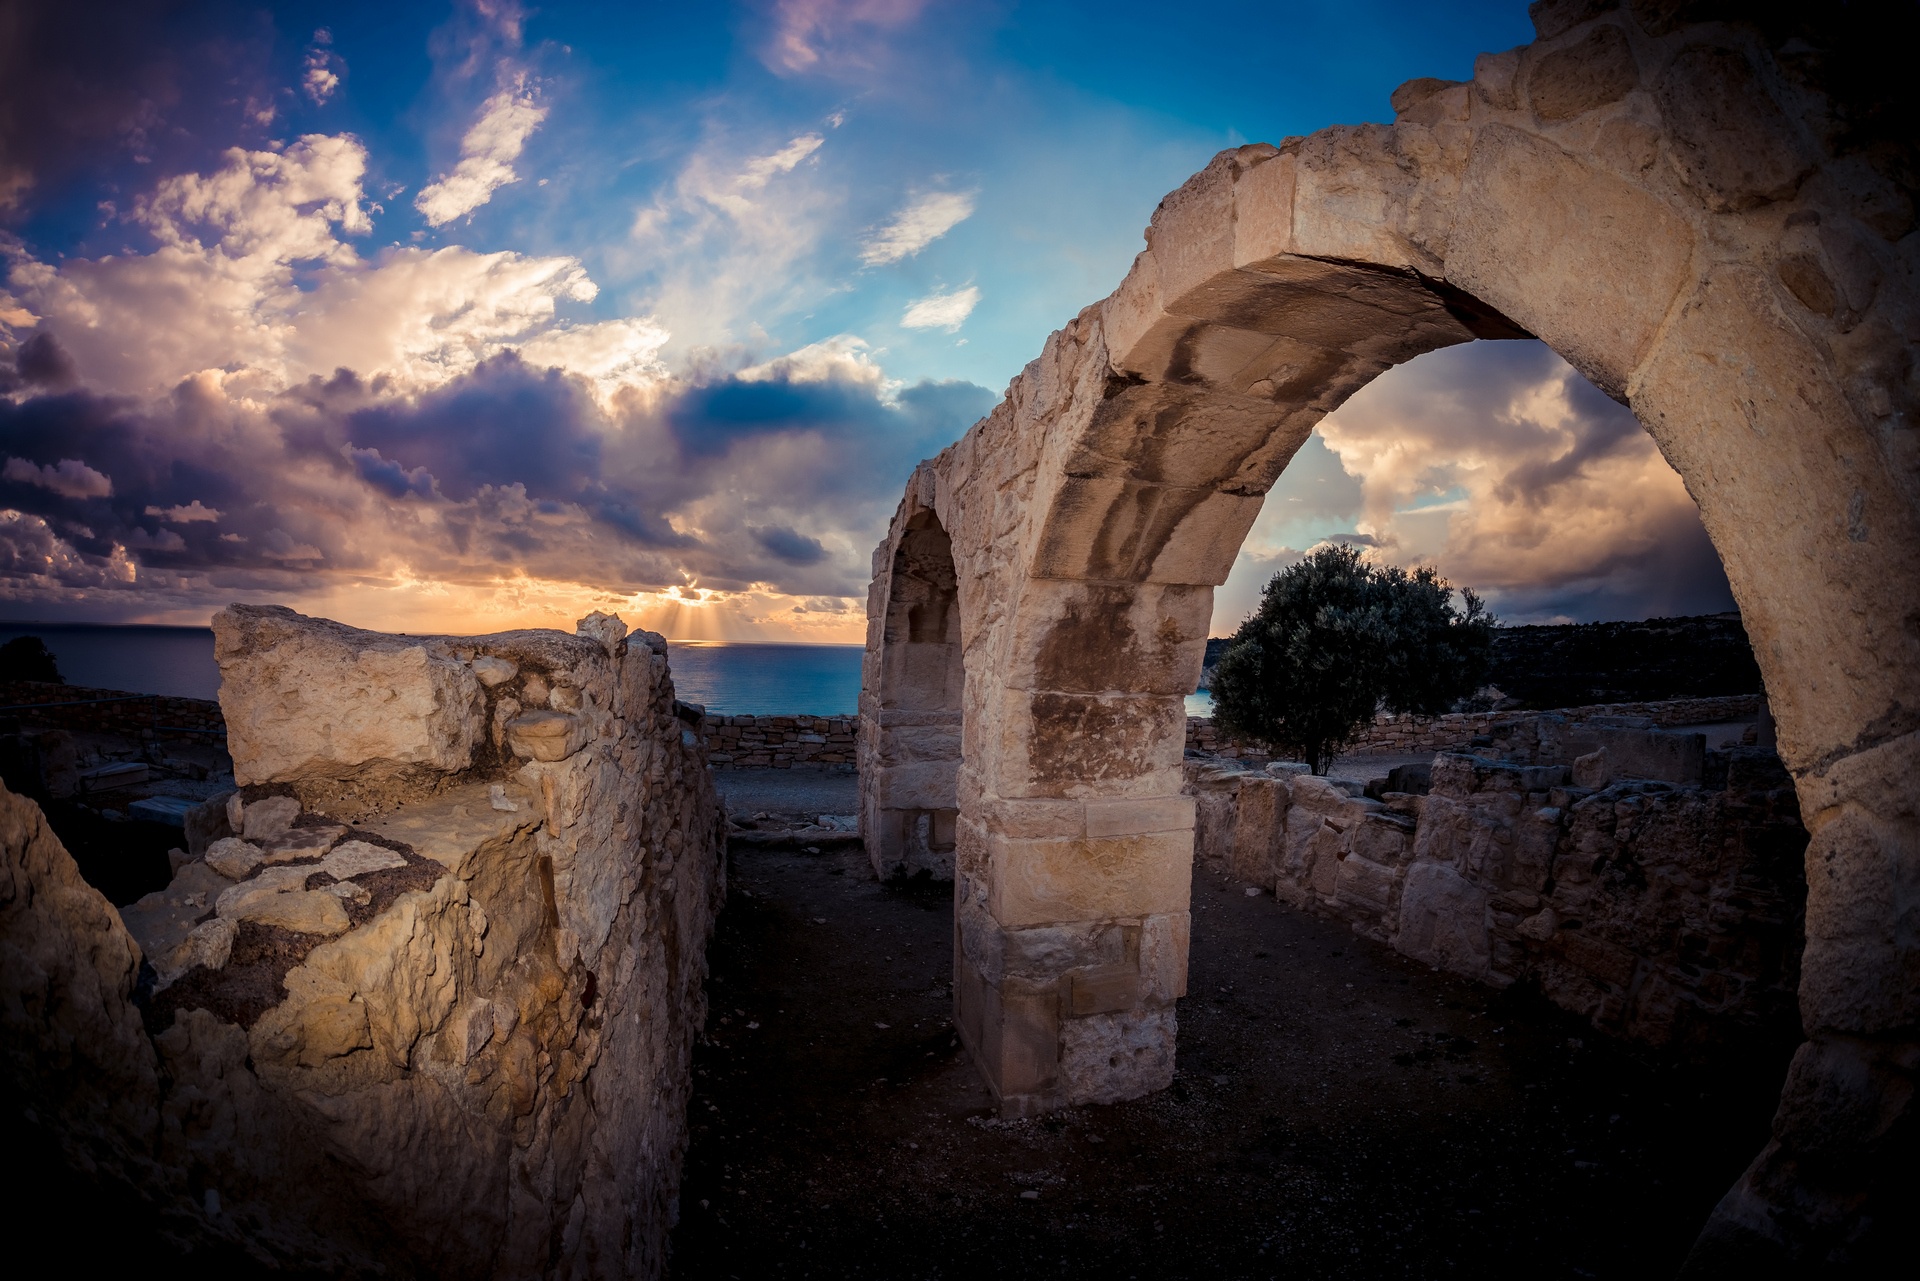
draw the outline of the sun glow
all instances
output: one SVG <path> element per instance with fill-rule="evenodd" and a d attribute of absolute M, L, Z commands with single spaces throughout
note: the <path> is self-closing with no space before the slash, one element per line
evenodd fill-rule
<path fill-rule="evenodd" d="M 778 641 L 845 644 L 864 641 L 865 619 L 861 603 L 851 598 L 802 597 L 770 592 L 721 592 L 692 587 L 623 593 L 583 584 L 516 575 L 481 581 L 448 581 L 396 575 L 390 578 L 339 582 L 313 590 L 250 600 L 254 603 L 282 603 L 302 613 L 334 619 L 358 627 L 390 632 L 472 635 L 527 628 L 572 629 L 576 620 L 595 609 L 620 616 L 632 629 L 656 632 L 673 641 L 704 642 Z M 196 611 L 154 610 L 132 621 L 203 626 L 207 618 Z"/>

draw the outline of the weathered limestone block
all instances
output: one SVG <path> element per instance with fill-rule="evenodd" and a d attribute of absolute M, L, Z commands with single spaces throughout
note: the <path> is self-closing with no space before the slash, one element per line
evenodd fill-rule
<path fill-rule="evenodd" d="M 205 863 L 191 861 L 180 868 L 169 887 L 149 894 L 120 911 L 120 919 L 143 955 L 168 982 L 189 966 L 175 964 L 173 959 L 199 923 L 206 918 L 229 883 Z"/>
<path fill-rule="evenodd" d="M 301 710 L 308 680 L 333 693 L 326 735 L 234 740 L 238 777 L 256 780 L 233 799 L 229 824 L 266 845 L 226 837 L 119 920 L 83 885 L 71 898 L 100 905 L 101 924 L 61 918 L 60 868 L 49 858 L 32 870 L 35 909 L 8 919 L 5 940 L 53 936 L 79 956 L 121 940 L 121 973 L 103 1008 L 123 1029 L 87 1028 L 45 1001 L 28 1011 L 52 1035 L 123 1041 L 125 1098 L 137 1106 L 75 1097 L 98 1135 L 121 1134 L 146 1167 L 120 1155 L 106 1174 L 138 1179 L 164 1200 L 185 1239 L 225 1236 L 268 1263 L 403 1276 L 659 1275 L 679 1177 L 692 1039 L 703 1019 L 704 948 L 722 888 L 723 822 L 696 736 L 682 732 L 660 640 L 602 618 L 585 620 L 580 636 L 531 631 L 477 638 L 382 638 L 282 611 L 240 612 L 222 622 L 223 675 L 230 708 Z M 497 705 L 546 705 L 565 733 L 489 738 Z M 143 1011 L 130 1000 L 142 948 L 157 978 Z M 7 858 L 39 850 L 30 834 L 8 830 Z M 407 754 L 406 744 L 452 744 L 463 751 Z M 195 1199 L 213 1188 L 227 1210 L 216 1216 Z M 378 717 L 353 706 L 355 697 L 377 701 Z M 423 695 L 452 689 L 466 705 Z"/>
<path fill-rule="evenodd" d="M 1248 775 L 1239 789 L 1229 870 L 1235 877 L 1256 884 L 1271 884 L 1277 875 L 1276 854 L 1285 832 L 1291 793 L 1287 780 L 1272 776 Z"/>
<path fill-rule="evenodd" d="M 1487 894 L 1449 865 L 1417 861 L 1407 872 L 1401 900 L 1401 919 L 1394 946 L 1402 953 L 1433 966 L 1477 978 L 1485 975 L 1489 966 L 1490 945 L 1486 922 Z"/>
<path fill-rule="evenodd" d="M 285 782 L 297 777 L 340 776 L 377 762 L 455 772 L 470 765 L 479 735 L 476 719 L 481 687 L 470 666 L 455 659 L 448 644 L 433 646 L 411 638 L 391 637 L 303 618 L 282 607 L 232 606 L 215 616 L 216 655 L 223 667 L 221 702 L 239 783 Z"/>

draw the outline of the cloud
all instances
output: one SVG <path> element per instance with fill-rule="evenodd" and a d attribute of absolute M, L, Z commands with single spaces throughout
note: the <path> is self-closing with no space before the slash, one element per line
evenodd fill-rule
<path fill-rule="evenodd" d="M 467 215 L 488 203 L 496 189 L 519 180 L 511 164 L 520 156 L 529 138 L 546 118 L 548 109 L 539 105 L 522 72 L 484 104 L 479 118 L 462 139 L 461 159 L 453 171 L 422 189 L 414 204 L 430 225 L 438 227 Z"/>
<path fill-rule="evenodd" d="M 783 527 L 751 528 L 750 532 L 760 545 L 779 559 L 793 565 L 809 565 L 817 563 L 826 556 L 826 550 L 819 540 L 803 535 L 792 529 Z"/>
<path fill-rule="evenodd" d="M 1261 550 L 1282 536 L 1298 547 L 1329 536 L 1369 546 L 1381 561 L 1434 564 L 1457 584 L 1479 590 L 1509 622 L 1713 612 L 1733 607 L 1725 577 L 1686 489 L 1631 412 L 1602 395 L 1542 343 L 1482 342 L 1436 351 L 1384 373 L 1320 423 L 1316 435 L 1347 477 L 1321 486 L 1335 501 L 1309 513 L 1311 493 L 1293 478 L 1297 467 L 1330 481 L 1311 440 L 1276 486 L 1248 544 Z"/>
<path fill-rule="evenodd" d="M 204 252 L 200 234 L 213 231 L 219 255 L 241 274 L 273 273 L 296 261 L 349 261 L 353 253 L 332 233 L 335 224 L 349 234 L 367 233 L 372 226 L 360 204 L 366 161 L 365 147 L 351 136 L 307 135 L 283 149 L 251 151 L 235 147 L 224 153 L 225 166 L 211 175 L 187 174 L 162 180 L 152 196 L 137 201 L 135 217 L 152 231 L 162 245 L 188 253 Z"/>
<path fill-rule="evenodd" d="M 0 475 L 7 481 L 39 487 L 66 498 L 79 499 L 111 496 L 113 489 L 110 478 L 76 459 L 62 459 L 55 465 L 38 465 L 20 457 L 9 457 Z"/>
<path fill-rule="evenodd" d="M 145 515 L 159 517 L 164 520 L 177 523 L 216 522 L 223 516 L 220 511 L 205 506 L 196 498 L 189 505 L 164 508 L 148 505 L 144 510 Z"/>
<path fill-rule="evenodd" d="M 810 133 L 792 139 L 786 146 L 771 154 L 750 159 L 742 169 L 735 185 L 740 192 L 758 191 L 776 176 L 790 172 L 819 149 L 825 140 L 821 135 Z M 734 196 L 731 201 L 734 207 L 740 207 L 740 197 Z M 727 201 L 726 195 L 716 195 L 716 200 Z"/>
<path fill-rule="evenodd" d="M 977 287 L 968 286 L 961 289 L 943 293 L 937 292 L 910 304 L 906 309 L 900 322 L 903 327 L 913 329 L 943 328 L 949 333 L 958 331 L 980 300 L 981 292 Z"/>
<path fill-rule="evenodd" d="M 71 358 L 51 332 L 37 332 L 28 337 L 14 351 L 12 368 L 0 364 L 0 394 L 23 388 L 65 389 L 78 382 L 78 372 Z M 18 318 L 33 324 L 35 319 L 29 312 Z M 0 316 L 0 324 L 9 323 L 5 316 Z"/>
<path fill-rule="evenodd" d="M 359 477 L 370 485 L 394 498 L 416 497 L 431 498 L 436 490 L 434 476 L 423 466 L 407 470 L 397 462 L 384 458 L 376 448 L 359 449 L 349 444 L 343 448 L 343 453 Z"/>
<path fill-rule="evenodd" d="M 976 206 L 974 193 L 935 192 L 919 197 L 899 212 L 892 221 L 875 233 L 862 248 L 861 258 L 868 266 L 890 264 L 915 255 L 970 216 Z"/>
<path fill-rule="evenodd" d="M 327 47 L 332 43 L 331 32 L 325 27 L 315 31 L 303 65 L 302 87 L 308 97 L 316 106 L 324 105 L 340 86 L 345 63 Z"/>
<path fill-rule="evenodd" d="M 911 23 L 925 6 L 926 0 L 775 0 L 771 33 L 761 57 L 772 70 L 791 74 L 815 73 L 838 74 L 871 68 L 883 52 L 885 36 Z"/>
<path fill-rule="evenodd" d="M 779 316 L 809 306 L 832 287 L 821 279 L 816 254 L 830 218 L 845 197 L 839 187 L 818 181 L 816 165 L 825 141 L 818 133 L 805 133 L 768 150 L 744 148 L 726 135 L 714 135 L 697 148 L 655 198 L 637 211 L 631 229 L 631 248 L 621 261 L 645 282 L 649 308 L 681 349 L 724 348 L 760 333 Z"/>
<path fill-rule="evenodd" d="M 657 356 L 666 332 L 649 318 L 557 324 L 559 305 L 591 301 L 599 291 L 576 258 L 397 247 L 365 260 L 342 236 L 368 229 L 363 203 L 364 147 L 350 136 L 309 135 L 278 151 L 230 150 L 215 172 L 166 178 L 135 208 L 159 245 L 154 251 L 45 263 L 16 252 L 6 280 L 19 311 L 0 322 L 40 328 L 17 348 L 15 379 L 43 386 L 82 382 L 97 390 L 149 397 L 211 369 L 233 391 L 266 397 L 305 377 L 344 366 L 412 390 L 438 385 L 523 342 L 550 364 L 584 363 L 603 396 L 665 377 Z"/>
<path fill-rule="evenodd" d="M 637 615 L 686 634 L 791 635 L 790 599 L 858 596 L 867 576 L 864 553 L 883 533 L 902 476 L 991 407 L 993 394 L 969 383 L 901 383 L 887 378 L 864 343 L 841 338 L 736 372 L 665 382 L 645 396 L 600 397 L 592 378 L 502 352 L 436 386 L 409 389 L 344 370 L 309 378 L 265 399 L 233 395 L 220 377 L 195 378 L 153 402 L 81 391 L 0 401 L 0 456 L 69 458 L 65 467 L 23 462 L 35 481 L 0 490 L 10 548 L 1 555 L 0 598 L 58 613 L 83 607 L 97 617 L 147 616 L 163 606 L 192 616 L 233 598 L 289 600 L 336 613 L 351 602 L 440 600 L 442 609 L 603 605 L 692 591 Z M 69 488 L 112 475 L 112 492 L 75 501 L 38 483 L 50 473 Z M 845 628 L 844 616 L 814 608 L 809 628 Z"/>

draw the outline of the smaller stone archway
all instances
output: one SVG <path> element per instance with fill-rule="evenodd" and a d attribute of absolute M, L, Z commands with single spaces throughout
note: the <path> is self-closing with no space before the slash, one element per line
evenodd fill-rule
<path fill-rule="evenodd" d="M 862 778 L 861 825 L 875 874 L 882 880 L 924 874 L 943 881 L 953 877 L 958 771 L 961 757 L 963 666 L 957 582 L 951 540 L 931 506 L 919 506 L 902 521 L 889 556 L 877 556 L 869 609 L 869 638 L 861 701 L 860 769 Z"/>

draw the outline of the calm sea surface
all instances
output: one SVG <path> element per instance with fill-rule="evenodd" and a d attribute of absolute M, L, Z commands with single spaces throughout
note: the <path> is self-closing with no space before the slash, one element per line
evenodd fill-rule
<path fill-rule="evenodd" d="M 854 715 L 858 708 L 863 647 L 855 645 L 690 642 L 670 643 L 669 662 L 678 698 L 705 706 L 710 713 L 735 715 L 752 714 Z"/>
<path fill-rule="evenodd" d="M 857 711 L 862 648 L 851 645 L 701 643 L 671 644 L 669 659 L 678 697 L 722 714 L 782 714 L 851 715 Z M 38 635 L 54 655 L 65 681 L 75 685 L 206 699 L 216 698 L 219 682 L 210 628 L 41 623 L 0 623 L 0 644 L 22 635 Z"/>
<path fill-rule="evenodd" d="M 62 677 L 70 684 L 140 693 L 208 699 L 216 698 L 220 675 L 214 658 L 213 635 L 209 628 L 43 623 L 0 623 L 0 644 L 22 635 L 38 635 L 54 655 Z"/>
<path fill-rule="evenodd" d="M 717 714 L 855 715 L 860 688 L 862 647 L 854 645 L 690 642 L 671 644 L 669 658 L 677 696 Z M 0 623 L 0 644 L 21 635 L 39 635 L 54 654 L 64 679 L 76 685 L 206 699 L 216 698 L 219 680 L 209 628 Z M 1204 693 L 1188 698 L 1188 714 L 1209 715 L 1212 700 Z"/>

